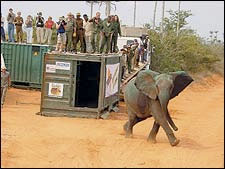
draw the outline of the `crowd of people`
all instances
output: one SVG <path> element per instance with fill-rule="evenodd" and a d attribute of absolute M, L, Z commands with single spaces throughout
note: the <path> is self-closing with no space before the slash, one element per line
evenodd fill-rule
<path fill-rule="evenodd" d="M 149 66 L 150 62 L 150 46 L 149 39 L 148 35 L 142 35 L 140 38 L 140 43 L 138 43 L 137 39 L 134 39 L 134 42 L 128 45 L 124 45 L 122 49 L 120 51 L 122 54 L 122 71 L 121 78 L 122 82 L 126 77 L 125 76 L 126 69 L 129 74 L 136 70 L 134 69 L 139 66 L 140 61 L 142 64 L 148 63 L 147 66 Z"/>
<path fill-rule="evenodd" d="M 56 47 L 55 51 L 62 52 L 77 53 L 77 45 L 80 41 L 80 52 L 85 53 L 103 53 L 105 47 L 105 53 L 112 53 L 121 52 L 122 56 L 122 75 L 121 79 L 127 78 L 125 76 L 126 69 L 129 74 L 133 72 L 137 66 L 139 68 L 139 62 L 146 63 L 150 63 L 150 48 L 149 37 L 146 35 L 142 35 L 140 38 L 139 44 L 137 39 L 134 39 L 133 43 L 128 45 L 124 45 L 120 52 L 117 45 L 118 36 L 121 36 L 121 31 L 119 19 L 118 15 L 111 15 L 104 19 L 101 19 L 101 15 L 98 11 L 93 18 L 89 19 L 87 14 L 83 14 L 83 20 L 80 13 L 76 13 L 76 17 L 70 12 L 68 13 L 66 19 L 64 16 L 60 17 L 55 23 L 50 15 L 46 21 L 42 15 L 42 12 L 37 13 L 36 19 L 33 19 L 31 15 L 28 15 L 25 22 L 21 16 L 21 12 L 17 12 L 17 16 L 13 13 L 13 9 L 11 7 L 7 16 L 8 28 L 8 42 L 15 42 L 14 35 L 14 26 L 16 29 L 16 43 L 23 43 L 23 30 L 25 30 L 27 36 L 26 43 L 33 43 L 33 26 L 37 27 L 36 28 L 37 43 L 42 44 L 51 44 L 52 38 L 53 28 L 56 28 L 57 32 L 57 40 Z M 5 20 L 1 13 L 1 40 L 6 41 L 5 35 L 4 24 Z"/>
<path fill-rule="evenodd" d="M 106 48 L 105 52 L 108 53 L 118 52 L 117 44 L 117 40 L 119 35 L 121 36 L 121 31 L 119 19 L 118 15 L 111 15 L 104 19 L 101 19 L 101 15 L 99 11 L 93 18 L 89 19 L 87 15 L 88 14 L 84 14 L 82 19 L 80 13 L 76 13 L 76 18 L 70 11 L 67 15 L 67 17 L 59 17 L 58 21 L 54 22 L 50 15 L 46 21 L 42 15 L 42 12 L 37 13 L 37 15 L 34 20 L 30 14 L 27 17 L 25 21 L 21 16 L 21 12 L 17 12 L 17 15 L 15 15 L 11 7 L 7 16 L 8 28 L 8 42 L 24 43 L 23 34 L 23 29 L 27 36 L 26 43 L 33 43 L 33 24 L 36 28 L 37 43 L 42 44 L 51 44 L 52 38 L 53 28 L 56 28 L 57 34 L 57 38 L 56 51 L 63 52 L 68 52 L 77 53 L 77 45 L 80 41 L 80 48 L 81 52 L 86 53 L 103 53 L 104 48 Z M 4 26 L 5 20 L 1 13 L 1 39 L 3 42 L 6 41 Z M 16 41 L 14 38 L 14 30 L 16 27 Z"/>

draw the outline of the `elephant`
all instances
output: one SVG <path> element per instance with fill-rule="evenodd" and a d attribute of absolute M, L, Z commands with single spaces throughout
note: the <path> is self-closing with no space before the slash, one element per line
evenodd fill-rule
<path fill-rule="evenodd" d="M 172 130 L 177 131 L 178 129 L 174 123 L 169 113 L 167 108 L 169 101 L 175 97 L 189 85 L 193 80 L 185 71 L 181 71 L 165 73 L 160 74 L 160 73 L 147 69 L 149 70 L 143 70 L 138 73 L 136 77 L 129 81 L 125 88 L 124 97 L 125 102 L 127 107 L 128 115 L 128 121 L 124 124 L 123 128 L 125 132 L 125 137 L 132 137 L 133 132 L 133 128 L 135 124 L 153 116 L 154 120 L 154 123 L 147 140 L 153 143 L 156 143 L 156 136 L 161 125 L 167 136 L 171 146 L 175 146 L 181 141 L 176 138 Z M 171 130 L 170 125 L 172 128 Z"/>

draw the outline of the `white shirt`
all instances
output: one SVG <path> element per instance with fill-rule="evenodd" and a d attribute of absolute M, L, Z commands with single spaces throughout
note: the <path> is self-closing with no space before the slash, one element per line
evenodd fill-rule
<path fill-rule="evenodd" d="M 88 21 L 86 22 L 84 19 L 83 26 L 85 30 L 85 36 L 91 36 L 91 35 L 93 31 L 93 23 Z"/>
<path fill-rule="evenodd" d="M 4 60 L 2 53 L 1 55 L 1 69 L 6 69 L 5 63 Z"/>

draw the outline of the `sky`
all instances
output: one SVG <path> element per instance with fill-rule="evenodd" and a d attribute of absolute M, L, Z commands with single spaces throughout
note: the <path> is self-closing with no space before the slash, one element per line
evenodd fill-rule
<path fill-rule="evenodd" d="M 190 23 L 186 26 L 196 31 L 198 35 L 202 37 L 207 39 L 209 36 L 209 31 L 218 31 L 217 35 L 220 40 L 224 41 L 224 1 L 181 1 L 181 10 L 190 10 L 193 15 L 188 18 L 186 22 Z M 1 11 L 2 15 L 6 18 L 9 8 L 13 8 L 15 14 L 18 11 L 22 12 L 22 17 L 26 18 L 30 14 L 35 17 L 40 10 L 43 14 L 43 16 L 46 20 L 49 16 L 52 16 L 54 21 L 58 20 L 59 16 L 66 16 L 70 11 L 75 15 L 78 11 L 82 15 L 86 13 L 90 18 L 90 11 L 91 13 L 90 5 L 83 1 L 19 1 L 1 1 Z M 142 27 L 146 23 L 150 23 L 152 26 L 154 6 L 155 1 L 136 1 L 136 27 Z M 134 1 L 118 1 L 120 2 L 111 1 L 116 4 L 116 10 L 111 8 L 111 14 L 117 14 L 119 17 L 123 25 L 133 26 L 134 12 Z M 178 1 L 165 1 L 165 11 L 178 9 Z M 161 20 L 162 12 L 162 1 L 158 1 L 156 16 L 156 25 L 158 25 Z M 93 14 L 94 16 L 97 11 L 101 11 L 101 17 L 105 19 L 105 6 L 103 3 L 102 6 L 94 5 Z M 168 17 L 168 12 L 165 12 L 165 17 Z M 5 28 L 7 25 L 5 23 Z"/>

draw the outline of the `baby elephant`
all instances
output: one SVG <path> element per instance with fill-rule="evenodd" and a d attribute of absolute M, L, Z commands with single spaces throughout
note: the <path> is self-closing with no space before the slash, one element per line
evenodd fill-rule
<path fill-rule="evenodd" d="M 172 147 L 175 146 L 180 142 L 175 136 L 170 126 L 177 132 L 178 129 L 172 120 L 169 114 L 167 106 L 168 106 L 169 100 L 175 97 L 193 81 L 193 80 L 186 72 L 182 71 L 173 72 L 165 74 L 161 74 L 150 70 L 144 70 L 139 72 L 137 76 L 128 83 L 126 87 L 124 97 L 128 112 L 128 121 L 124 125 L 124 129 L 126 133 L 126 137 L 130 137 L 132 134 L 133 126 L 139 122 L 153 116 L 155 120 L 151 131 L 149 135 L 148 140 L 154 143 L 156 142 L 156 136 L 158 132 L 160 125 L 164 130 Z"/>

